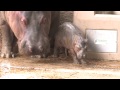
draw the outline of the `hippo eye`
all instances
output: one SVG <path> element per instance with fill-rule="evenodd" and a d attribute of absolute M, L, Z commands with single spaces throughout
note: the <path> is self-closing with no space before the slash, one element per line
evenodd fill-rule
<path fill-rule="evenodd" d="M 27 24 L 27 23 L 26 19 L 21 19 L 22 24 L 26 26 Z"/>
<path fill-rule="evenodd" d="M 43 18 L 41 22 L 42 24 L 46 23 L 47 19 L 45 18 Z"/>

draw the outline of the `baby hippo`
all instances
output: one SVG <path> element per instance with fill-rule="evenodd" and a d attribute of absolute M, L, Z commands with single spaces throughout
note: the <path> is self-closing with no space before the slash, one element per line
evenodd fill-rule
<path fill-rule="evenodd" d="M 70 22 L 64 22 L 64 23 L 60 25 L 55 37 L 55 42 L 54 53 L 54 57 L 58 57 L 59 53 L 59 49 L 62 48 L 64 48 L 68 50 L 70 55 L 71 55 L 73 59 L 73 63 L 78 64 L 85 64 L 87 63 L 83 60 L 85 57 L 85 53 L 87 46 L 87 39 L 84 39 L 84 37 L 82 33 L 79 28 L 72 23 Z"/>

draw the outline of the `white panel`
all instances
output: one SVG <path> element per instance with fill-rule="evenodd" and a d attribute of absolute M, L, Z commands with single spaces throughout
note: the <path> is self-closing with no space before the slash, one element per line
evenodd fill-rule
<path fill-rule="evenodd" d="M 99 52 L 117 52 L 117 30 L 86 30 L 86 36 L 88 39 L 88 51 Z"/>

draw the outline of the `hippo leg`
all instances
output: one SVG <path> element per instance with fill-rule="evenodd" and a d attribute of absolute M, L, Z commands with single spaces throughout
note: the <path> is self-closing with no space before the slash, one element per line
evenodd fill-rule
<path fill-rule="evenodd" d="M 42 54 L 42 58 L 47 58 L 47 55 L 46 54 Z"/>
<path fill-rule="evenodd" d="M 75 64 L 80 64 L 76 56 L 74 55 L 72 55 L 74 65 Z"/>
<path fill-rule="evenodd" d="M 65 56 L 68 57 L 68 49 L 65 48 Z"/>
<path fill-rule="evenodd" d="M 71 49 L 71 51 L 70 49 L 71 55 L 73 59 L 73 63 L 76 64 L 80 64 L 74 51 L 74 50 Z"/>
<path fill-rule="evenodd" d="M 81 61 L 82 66 L 83 65 L 87 65 L 86 60 L 85 62 L 82 58 Z"/>
<path fill-rule="evenodd" d="M 59 57 L 59 48 L 58 47 L 54 47 L 54 52 L 53 57 Z"/>
<path fill-rule="evenodd" d="M 14 57 L 14 54 L 10 51 L 12 51 L 12 47 L 13 37 L 14 36 L 10 29 L 9 25 L 8 25 L 4 20 L 0 22 L 0 27 L 2 35 L 2 44 L 1 57 L 3 58 L 7 58 Z"/>
<path fill-rule="evenodd" d="M 57 12 L 53 12 L 52 15 L 52 20 L 49 34 L 50 40 L 50 48 L 53 49 L 54 49 L 55 37 L 57 31 L 59 26 L 60 18 L 60 12 L 59 11 Z M 54 14 L 56 15 L 53 15 Z M 53 17 L 54 17 L 54 18 L 53 19 Z M 53 51 L 53 50 L 52 49 L 52 51 Z"/>
<path fill-rule="evenodd" d="M 42 54 L 42 58 L 47 58 L 49 55 L 50 54 L 44 53 Z"/>

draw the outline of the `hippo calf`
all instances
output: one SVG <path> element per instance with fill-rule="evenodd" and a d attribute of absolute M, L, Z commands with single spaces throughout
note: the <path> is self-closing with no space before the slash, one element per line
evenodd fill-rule
<path fill-rule="evenodd" d="M 73 24 L 74 23 L 68 22 L 64 22 L 64 23 L 60 25 L 58 30 L 55 36 L 55 44 L 54 53 L 54 57 L 58 56 L 56 57 L 58 57 L 59 53 L 59 48 L 62 48 L 63 47 L 68 50 L 72 57 L 75 64 L 79 64 L 80 63 L 84 64 L 87 63 L 83 60 L 85 57 L 85 53 L 87 46 L 87 39 L 84 39 L 83 35 L 78 27 Z"/>

